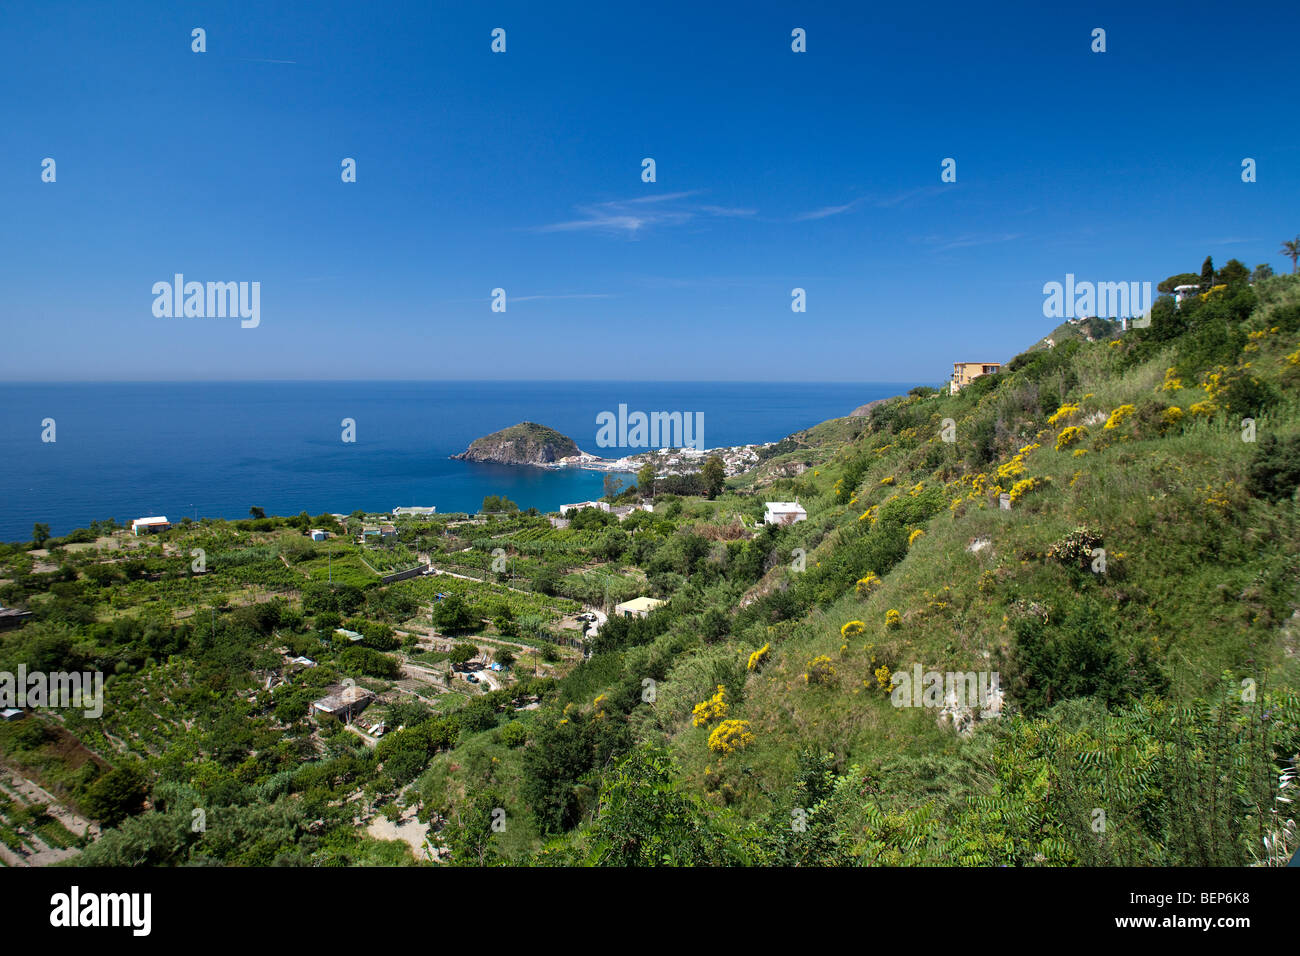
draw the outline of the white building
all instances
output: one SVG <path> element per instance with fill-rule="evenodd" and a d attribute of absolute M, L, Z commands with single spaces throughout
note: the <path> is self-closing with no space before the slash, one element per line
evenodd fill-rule
<path fill-rule="evenodd" d="M 570 511 L 574 511 L 581 510 L 585 508 L 595 508 L 609 513 L 611 507 L 608 502 L 598 501 L 586 501 L 572 504 L 564 504 L 560 506 L 560 512 L 561 516 L 565 516 Z"/>
<path fill-rule="evenodd" d="M 164 516 L 152 516 L 132 520 L 132 531 L 137 536 L 143 533 L 147 534 L 167 530 L 171 526 L 169 520 Z"/>
<path fill-rule="evenodd" d="M 764 524 L 773 525 L 786 525 L 806 520 L 807 514 L 804 508 L 796 502 L 765 502 Z"/>
<path fill-rule="evenodd" d="M 614 609 L 615 616 L 632 617 L 645 617 L 652 611 L 666 603 L 664 600 L 643 596 L 616 605 Z"/>
<path fill-rule="evenodd" d="M 1174 291 L 1175 299 L 1175 304 L 1179 305 L 1183 300 L 1199 293 L 1199 286 L 1190 284 L 1177 286 Z"/>
<path fill-rule="evenodd" d="M 407 507 L 399 507 L 393 509 L 392 514 L 395 518 L 403 515 L 416 516 L 433 516 L 436 512 L 436 507 L 432 506 L 409 506 Z"/>
<path fill-rule="evenodd" d="M 313 529 L 309 532 L 311 540 L 316 541 L 324 541 L 328 539 L 328 533 L 321 529 Z"/>

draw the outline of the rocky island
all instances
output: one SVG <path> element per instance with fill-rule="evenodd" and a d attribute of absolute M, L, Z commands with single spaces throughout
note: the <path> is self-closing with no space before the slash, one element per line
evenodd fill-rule
<path fill-rule="evenodd" d="M 553 466 L 561 460 L 583 454 L 574 440 L 546 426 L 530 422 L 523 422 L 474 440 L 465 451 L 451 458 L 471 461 L 544 466 Z"/>

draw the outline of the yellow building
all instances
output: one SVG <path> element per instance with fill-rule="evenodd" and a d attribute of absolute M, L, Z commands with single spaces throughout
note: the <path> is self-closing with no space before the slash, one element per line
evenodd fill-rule
<path fill-rule="evenodd" d="M 1001 363 L 981 362 L 954 362 L 954 370 L 950 385 L 950 393 L 955 394 L 963 387 L 982 375 L 997 373 L 1001 367 Z"/>

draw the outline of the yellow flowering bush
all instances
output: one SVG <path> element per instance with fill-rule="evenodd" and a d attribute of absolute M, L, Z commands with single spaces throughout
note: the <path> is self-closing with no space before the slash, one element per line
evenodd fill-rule
<path fill-rule="evenodd" d="M 910 548 L 918 538 L 924 535 L 924 530 L 920 528 L 916 528 L 910 533 L 908 539 L 908 547 Z"/>
<path fill-rule="evenodd" d="M 1079 411 L 1079 404 L 1068 403 L 1060 406 L 1047 420 L 1048 424 L 1053 427 L 1071 417 Z"/>
<path fill-rule="evenodd" d="M 1300 366 L 1300 349 L 1295 352 L 1290 354 L 1285 357 L 1288 363 L 1293 366 Z"/>
<path fill-rule="evenodd" d="M 1009 493 L 1011 501 L 1015 502 L 1028 493 L 1037 489 L 1042 486 L 1038 478 L 1028 478 L 1017 482 L 1013 485 Z"/>
<path fill-rule="evenodd" d="M 770 652 L 770 645 L 766 642 L 762 647 L 753 652 L 749 657 L 747 667 L 747 671 L 756 671 L 766 660 Z"/>
<path fill-rule="evenodd" d="M 1062 451 L 1070 448 L 1088 435 L 1087 427 L 1079 426 L 1069 426 L 1062 431 L 1058 437 L 1055 446 L 1056 451 Z"/>
<path fill-rule="evenodd" d="M 878 687 L 887 693 L 891 691 L 893 686 L 892 673 L 887 666 L 882 665 L 874 671 L 874 674 Z"/>
<path fill-rule="evenodd" d="M 1228 389 L 1228 384 L 1224 379 L 1228 372 L 1227 368 L 1219 365 L 1215 370 L 1206 374 L 1203 387 L 1209 399 L 1215 399 Z"/>
<path fill-rule="evenodd" d="M 913 486 L 908 492 L 909 496 L 916 497 L 924 490 L 924 482 L 922 481 Z"/>
<path fill-rule="evenodd" d="M 880 579 L 875 572 L 869 572 L 866 576 L 860 579 L 856 583 L 856 591 L 859 596 L 864 596 L 869 593 L 880 584 Z"/>
<path fill-rule="evenodd" d="M 887 627 L 891 629 L 896 629 L 901 627 L 901 615 L 899 611 L 895 609 L 889 609 L 886 613 L 886 617 L 885 622 Z"/>
<path fill-rule="evenodd" d="M 859 620 L 852 620 L 842 625 L 840 630 L 841 636 L 847 638 L 862 634 L 866 629 L 865 623 Z"/>
<path fill-rule="evenodd" d="M 1131 404 L 1125 404 L 1119 406 L 1112 411 L 1103 428 L 1109 430 L 1120 427 L 1135 411 L 1135 406 Z"/>
<path fill-rule="evenodd" d="M 1182 388 L 1182 380 L 1177 376 L 1174 368 L 1170 367 L 1166 371 L 1160 390 L 1165 391 L 1174 391 Z"/>
<path fill-rule="evenodd" d="M 1025 456 L 1030 452 L 1040 447 L 1039 443 L 1033 443 L 1020 449 L 1012 459 L 997 468 L 997 478 L 1011 478 L 1023 473 L 1025 469 Z"/>
<path fill-rule="evenodd" d="M 722 721 L 711 733 L 708 742 L 709 750 L 723 754 L 730 754 L 747 746 L 755 740 L 748 721 L 731 719 Z"/>
<path fill-rule="evenodd" d="M 1163 432 L 1176 426 L 1180 423 L 1184 416 L 1183 410 L 1177 406 L 1171 406 L 1164 409 L 1161 414 L 1161 431 Z"/>
<path fill-rule="evenodd" d="M 891 475 L 892 476 L 887 476 L 881 480 L 880 484 L 882 485 L 891 486 L 895 484 L 895 477 Z"/>
<path fill-rule="evenodd" d="M 697 727 L 705 726 L 714 720 L 725 716 L 728 710 L 728 706 L 725 699 L 725 689 L 724 685 L 718 685 L 715 694 L 707 700 L 696 705 L 693 709 L 693 725 Z"/>
<path fill-rule="evenodd" d="M 1193 404 L 1188 409 L 1188 413 L 1194 416 L 1200 416 L 1209 417 L 1215 411 L 1216 407 L 1213 401 L 1207 399 Z"/>
<path fill-rule="evenodd" d="M 805 673 L 801 676 L 808 684 L 829 684 L 834 677 L 835 672 L 834 667 L 829 657 L 825 655 L 821 655 L 808 662 Z"/>

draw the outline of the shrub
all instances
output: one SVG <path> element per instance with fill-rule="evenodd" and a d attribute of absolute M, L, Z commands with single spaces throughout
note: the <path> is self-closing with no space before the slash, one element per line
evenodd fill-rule
<path fill-rule="evenodd" d="M 1125 420 L 1133 414 L 1135 410 L 1135 406 L 1131 404 L 1125 404 L 1117 407 L 1111 413 L 1103 427 L 1108 430 L 1115 429 L 1121 426 Z"/>
<path fill-rule="evenodd" d="M 755 738 L 747 721 L 739 720 L 726 720 L 718 725 L 710 735 L 708 743 L 710 750 L 722 754 L 730 754 L 747 746 L 753 742 Z"/>
<path fill-rule="evenodd" d="M 1281 439 L 1270 433 L 1256 448 L 1253 460 L 1249 468 L 1246 486 L 1248 492 L 1252 495 L 1275 503 L 1292 497 L 1300 483 L 1300 436 L 1291 436 Z"/>
<path fill-rule="evenodd" d="M 1093 549 L 1102 546 L 1103 536 L 1085 527 L 1079 527 L 1069 533 L 1062 539 L 1049 547 L 1047 556 L 1067 566 L 1076 567 L 1082 570 L 1090 570 Z"/>
<path fill-rule="evenodd" d="M 1070 448 L 1087 436 L 1088 432 L 1085 426 L 1069 426 L 1060 433 L 1055 444 L 1056 451 L 1062 451 Z"/>
<path fill-rule="evenodd" d="M 808 662 L 803 678 L 808 684 L 829 685 L 833 680 L 835 672 L 830 658 L 825 655 L 821 655 Z"/>
<path fill-rule="evenodd" d="M 856 593 L 860 596 L 865 596 L 872 592 L 881 582 L 878 575 L 874 572 L 868 572 L 867 575 L 857 581 L 855 587 Z"/>
<path fill-rule="evenodd" d="M 714 720 L 724 717 L 728 710 L 725 687 L 719 683 L 713 696 L 694 706 L 692 714 L 692 722 L 694 727 L 701 727 L 706 726 Z"/>

